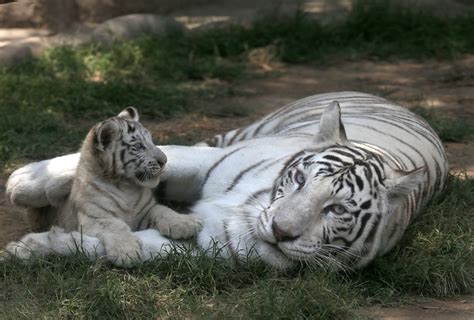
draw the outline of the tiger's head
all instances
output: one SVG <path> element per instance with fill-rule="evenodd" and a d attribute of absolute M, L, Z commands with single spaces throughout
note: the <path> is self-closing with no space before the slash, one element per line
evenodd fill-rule
<path fill-rule="evenodd" d="M 423 183 L 425 171 L 424 167 L 409 171 L 395 170 L 388 166 L 380 156 L 355 145 L 347 140 L 341 118 L 338 102 L 333 102 L 323 113 L 315 143 L 316 149 L 309 148 L 293 156 L 286 164 L 274 186 L 271 204 L 261 215 L 257 228 L 257 236 L 290 261 L 301 261 L 314 265 L 329 265 L 345 269 L 362 267 L 375 257 L 381 248 L 382 233 L 391 231 L 386 226 L 397 209 L 405 203 L 409 194 L 418 188 L 419 184 Z"/>
<path fill-rule="evenodd" d="M 159 182 L 159 178 L 167 161 L 166 155 L 154 144 L 150 132 L 139 122 L 139 116 L 137 110 L 132 107 L 128 107 L 116 116 L 99 123 L 90 131 L 89 138 L 85 141 L 91 141 L 94 157 L 98 159 L 100 169 L 104 176 L 114 179 L 125 179 L 137 185 L 149 188 L 153 188 L 157 186 Z"/>

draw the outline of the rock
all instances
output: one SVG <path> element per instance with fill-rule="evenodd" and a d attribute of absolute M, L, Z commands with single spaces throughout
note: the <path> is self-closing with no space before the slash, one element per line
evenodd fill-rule
<path fill-rule="evenodd" d="M 37 27 L 41 25 L 42 21 L 41 17 L 38 13 L 39 8 L 36 1 L 22 1 L 20 2 L 16 2 L 8 3 L 0 5 L 0 28 L 22 28 Z"/>
<path fill-rule="evenodd" d="M 75 0 L 42 0 L 38 2 L 38 7 L 39 14 L 42 18 L 44 26 L 50 29 L 55 31 L 60 32 L 71 29 L 75 24 L 79 22 L 79 14 L 78 7 Z"/>
<path fill-rule="evenodd" d="M 31 58 L 33 56 L 31 50 L 29 46 L 21 43 L 13 43 L 0 48 L 0 65 L 8 67 L 12 66 Z"/>
<path fill-rule="evenodd" d="M 75 0 L 24 0 L 0 5 L 0 28 L 49 28 L 50 30 L 61 31 L 71 28 L 78 21 L 79 13 Z"/>
<path fill-rule="evenodd" d="M 111 19 L 106 21 L 95 28 L 92 34 L 93 41 L 103 44 L 109 44 L 116 40 L 128 40 L 147 35 L 159 35 L 159 36 L 183 32 L 186 30 L 183 24 L 170 17 L 148 14 L 132 14 Z"/>

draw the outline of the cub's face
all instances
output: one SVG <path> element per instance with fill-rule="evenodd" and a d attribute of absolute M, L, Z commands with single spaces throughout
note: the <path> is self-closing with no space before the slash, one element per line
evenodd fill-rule
<path fill-rule="evenodd" d="M 99 124 L 96 129 L 97 141 L 96 145 L 102 156 L 108 172 L 114 177 L 123 178 L 127 179 L 138 185 L 149 188 L 153 188 L 158 185 L 160 175 L 167 161 L 166 155 L 154 144 L 150 133 L 138 120 L 138 113 L 134 108 L 128 107 L 116 117 L 107 120 Z"/>
<path fill-rule="evenodd" d="M 142 126 L 139 122 L 126 120 L 121 120 L 122 134 L 122 138 L 117 141 L 115 151 L 116 162 L 118 165 L 117 171 L 122 175 L 142 186 L 153 188 L 158 185 L 160 175 L 166 163 L 167 159 L 165 155 L 153 142 L 149 131 Z"/>
<path fill-rule="evenodd" d="M 257 237 L 270 244 L 273 249 L 279 251 L 291 261 L 302 261 L 314 265 L 329 265 L 341 268 L 359 267 L 368 263 L 379 251 L 380 237 L 390 211 L 394 210 L 400 203 L 399 198 L 407 195 L 393 190 L 394 182 L 388 175 L 389 168 L 377 156 L 368 154 L 362 149 L 352 146 L 334 146 L 318 152 L 307 150 L 297 155 L 289 162 L 275 185 L 271 204 L 260 217 L 257 228 Z"/>

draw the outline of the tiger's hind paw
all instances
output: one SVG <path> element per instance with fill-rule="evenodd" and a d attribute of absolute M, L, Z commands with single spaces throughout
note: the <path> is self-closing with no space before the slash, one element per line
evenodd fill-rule
<path fill-rule="evenodd" d="M 44 256 L 48 254 L 52 253 L 49 243 L 48 232 L 44 232 L 42 233 L 31 233 L 26 235 L 19 241 L 11 242 L 6 246 L 4 254 L 4 258 L 16 258 L 22 260 L 28 260 L 35 256 Z"/>

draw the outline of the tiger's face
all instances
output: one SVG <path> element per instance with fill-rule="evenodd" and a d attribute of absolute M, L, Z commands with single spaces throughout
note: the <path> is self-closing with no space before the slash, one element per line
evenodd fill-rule
<path fill-rule="evenodd" d="M 289 262 L 302 261 L 312 265 L 329 265 L 341 269 L 361 267 L 371 261 L 378 253 L 381 235 L 389 217 L 407 198 L 408 194 L 414 191 L 423 180 L 424 168 L 408 172 L 393 169 L 386 165 L 380 157 L 348 142 L 340 118 L 339 105 L 323 114 L 319 138 L 324 142 L 316 149 L 308 149 L 295 155 L 286 164 L 275 184 L 270 205 L 261 213 L 257 223 L 256 232 L 258 238 L 268 245 L 268 249 L 285 257 Z"/>
<path fill-rule="evenodd" d="M 126 179 L 137 185 L 149 188 L 155 188 L 159 183 L 159 179 L 167 160 L 166 156 L 153 142 L 150 132 L 139 122 L 138 113 L 136 109 L 128 107 L 117 116 L 100 123 L 95 127 L 96 147 L 102 160 L 103 167 L 107 174 L 113 178 Z"/>
<path fill-rule="evenodd" d="M 273 191 L 273 200 L 262 216 L 259 227 L 260 237 L 273 245 L 274 249 L 279 250 L 291 260 L 319 264 L 331 263 L 336 265 L 370 258 L 377 240 L 380 225 L 387 210 L 387 193 L 384 185 L 385 175 L 383 165 L 378 158 L 365 155 L 365 159 L 358 159 L 359 149 L 338 146 L 321 152 L 305 151 L 293 158 L 283 171 Z"/>

